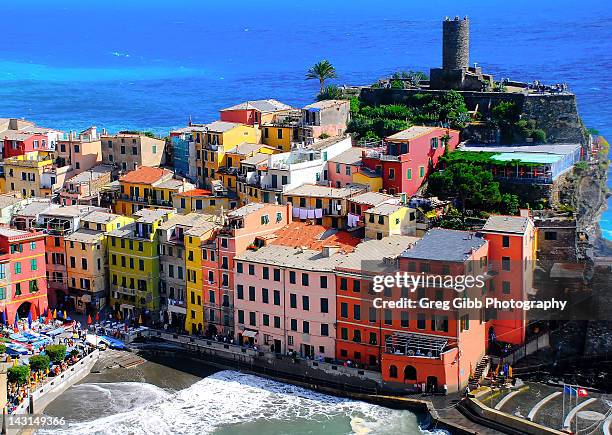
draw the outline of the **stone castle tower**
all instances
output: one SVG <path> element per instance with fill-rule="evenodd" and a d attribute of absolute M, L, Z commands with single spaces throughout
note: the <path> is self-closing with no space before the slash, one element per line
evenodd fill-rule
<path fill-rule="evenodd" d="M 465 16 L 462 20 L 457 17 L 452 21 L 447 17 L 443 23 L 443 70 L 467 69 L 469 65 L 469 19 Z"/>
<path fill-rule="evenodd" d="M 450 89 L 476 91 L 482 91 L 490 89 L 492 82 L 492 76 L 483 73 L 480 67 L 470 67 L 469 63 L 470 45 L 469 20 L 468 17 L 461 18 L 457 17 L 453 19 L 446 17 L 443 22 L 442 51 L 442 68 L 434 68 L 430 70 L 430 89 Z"/>

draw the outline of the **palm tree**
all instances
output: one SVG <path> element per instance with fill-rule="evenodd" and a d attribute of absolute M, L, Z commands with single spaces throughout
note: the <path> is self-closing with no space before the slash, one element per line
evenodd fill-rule
<path fill-rule="evenodd" d="M 320 84 L 320 93 L 324 93 L 325 84 L 325 80 L 335 78 L 337 77 L 335 69 L 331 63 L 327 60 L 323 60 L 318 62 L 309 69 L 306 75 L 306 80 L 314 79 L 318 79 Z"/>

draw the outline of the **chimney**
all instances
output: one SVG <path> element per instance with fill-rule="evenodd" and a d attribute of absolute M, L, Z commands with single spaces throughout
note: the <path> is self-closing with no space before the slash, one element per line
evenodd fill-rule
<path fill-rule="evenodd" d="M 340 247 L 337 245 L 332 245 L 328 246 L 324 246 L 322 250 L 322 255 L 327 258 L 328 258 L 337 253 L 340 251 Z"/>

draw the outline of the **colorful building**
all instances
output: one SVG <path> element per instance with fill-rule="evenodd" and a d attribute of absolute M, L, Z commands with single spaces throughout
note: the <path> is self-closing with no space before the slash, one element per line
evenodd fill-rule
<path fill-rule="evenodd" d="M 39 232 L 22 231 L 1 226 L 0 231 L 0 308 L 3 312 L 7 323 L 12 324 L 17 317 L 21 319 L 27 318 L 30 313 L 34 319 L 43 314 L 48 307 L 47 294 L 44 233 Z"/>
<path fill-rule="evenodd" d="M 407 235 L 412 236 L 416 235 L 416 210 L 399 204 L 384 203 L 372 208 L 367 209 L 364 214 L 365 230 L 365 238 L 372 238 L 381 239 L 384 237 L 392 235 Z"/>
<path fill-rule="evenodd" d="M 415 194 L 432 171 L 437 167 L 440 156 L 455 149 L 459 141 L 459 131 L 437 127 L 413 126 L 384 139 L 387 149 L 383 152 L 376 150 L 366 152 L 362 159 L 363 165 L 371 170 L 382 174 L 383 188 L 391 194 L 405 193 L 409 196 Z"/>
<path fill-rule="evenodd" d="M 397 204 L 400 202 L 400 198 L 376 191 L 369 191 L 349 198 L 348 205 L 347 226 L 350 228 L 364 228 L 366 225 L 366 218 L 365 211 L 384 204 Z"/>
<path fill-rule="evenodd" d="M 430 301 L 450 302 L 456 298 L 480 299 L 486 291 L 486 285 L 461 288 L 454 286 L 444 287 L 439 281 L 433 280 L 420 286 L 411 294 L 408 288 L 392 289 L 386 298 L 396 300 L 405 297 L 418 301 L 419 309 L 406 311 L 395 309 L 382 313 L 385 333 L 384 348 L 381 358 L 381 369 L 384 382 L 403 384 L 408 390 L 422 390 L 424 385 L 427 391 L 453 392 L 462 391 L 467 384 L 471 373 L 485 354 L 485 343 L 486 327 L 484 309 L 468 307 L 423 307 L 420 303 Z M 434 228 L 427 232 L 422 239 L 410 245 L 401 255 L 399 262 L 399 271 L 411 274 L 429 276 L 451 277 L 454 282 L 465 282 L 465 276 L 473 276 L 476 283 L 476 276 L 488 277 L 488 242 L 479 234 L 462 231 Z"/>
<path fill-rule="evenodd" d="M 95 127 L 90 127 L 77 135 L 72 132 L 65 138 L 59 139 L 55 150 L 56 162 L 57 166 L 71 166 L 71 176 L 77 175 L 98 165 L 102 162 L 102 147 L 100 138 Z"/>
<path fill-rule="evenodd" d="M 210 187 L 212 184 L 212 180 L 218 179 L 217 172 L 221 167 L 226 167 L 225 153 L 234 147 L 245 142 L 252 143 L 258 143 L 258 129 L 248 125 L 231 122 L 220 121 L 216 121 L 205 126 L 207 132 L 196 136 L 196 145 L 198 173 L 198 179 L 202 185 Z"/>
<path fill-rule="evenodd" d="M 270 120 L 265 122 L 261 125 L 262 135 L 262 142 L 277 149 L 287 152 L 294 148 L 296 144 L 301 141 L 301 110 L 293 110 L 288 112 L 276 115 Z"/>
<path fill-rule="evenodd" d="M 320 139 L 342 135 L 345 133 L 350 117 L 350 102 L 347 100 L 324 100 L 313 103 L 302 108 L 301 142 L 307 144 L 311 144 Z"/>
<path fill-rule="evenodd" d="M 273 119 L 275 115 L 286 113 L 292 110 L 290 106 L 273 99 L 267 99 L 263 100 L 255 100 L 243 102 L 233 106 L 220 110 L 220 120 L 225 122 L 238 123 L 254 126 L 267 123 Z"/>
<path fill-rule="evenodd" d="M 119 179 L 121 190 L 113 209 L 118 213 L 130 216 L 139 210 L 146 208 L 172 208 L 173 204 L 173 195 L 193 189 L 195 186 L 183 180 L 176 180 L 172 171 L 167 169 L 142 166 L 126 174 Z"/>
<path fill-rule="evenodd" d="M 238 201 L 227 196 L 222 196 L 215 194 L 209 190 L 197 188 L 173 195 L 173 207 L 181 214 L 195 213 L 218 214 L 223 210 L 227 211 L 235 208 Z"/>
<path fill-rule="evenodd" d="M 361 186 L 352 185 L 341 188 L 336 188 L 310 184 L 305 184 L 294 189 L 284 192 L 283 197 L 284 203 L 292 203 L 293 207 L 293 218 L 301 220 L 311 220 L 320 225 L 333 228 L 346 228 L 348 225 L 348 217 L 349 211 L 348 204 L 348 200 L 352 197 L 365 192 L 365 187 Z"/>
<path fill-rule="evenodd" d="M 63 205 L 91 205 L 100 206 L 100 192 L 103 187 L 111 182 L 112 167 L 105 165 L 98 165 L 82 172 L 75 176 L 68 179 L 64 182 L 63 187 L 60 191 L 60 203 Z"/>
<path fill-rule="evenodd" d="M 327 165 L 327 177 L 332 186 L 341 187 L 354 183 L 354 177 L 359 171 L 361 164 L 361 159 L 364 149 L 355 147 L 352 147 L 338 155 L 329 159 Z"/>
<path fill-rule="evenodd" d="M 488 242 L 489 248 L 488 254 L 490 267 L 495 271 L 489 287 L 488 297 L 496 297 L 500 300 L 528 300 L 528 292 L 533 286 L 533 277 L 536 264 L 537 238 L 537 230 L 531 217 L 491 215 L 488 219 L 481 231 Z M 524 344 L 528 326 L 526 313 L 522 310 L 492 312 L 488 320 L 487 343 L 492 340 L 504 343 Z"/>
<path fill-rule="evenodd" d="M 27 153 L 42 151 L 51 151 L 48 142 L 48 138 L 46 135 L 39 133 L 30 133 L 21 131 L 9 131 L 2 133 L 3 142 L 3 158 L 22 156 Z"/>
<path fill-rule="evenodd" d="M 127 316 L 135 320 L 143 316 L 143 320 L 160 311 L 159 239 L 157 228 L 173 216 L 173 211 L 158 209 L 142 209 L 134 214 L 135 222 L 114 230 L 108 234 L 109 270 L 111 281 L 110 305 L 115 313 L 120 313 L 123 318 Z"/>
<path fill-rule="evenodd" d="M 164 322 L 176 328 L 183 329 L 187 323 L 187 298 L 195 289 L 196 283 L 193 282 L 193 273 L 201 274 L 199 247 L 194 251 L 194 228 L 214 228 L 213 216 L 195 213 L 184 215 L 177 215 L 160 225 L 158 229 L 160 252 L 159 274 L 160 278 L 160 304 Z M 202 317 L 193 316 L 192 320 L 200 320 L 194 324 L 202 323 Z M 201 302 L 201 286 L 197 291 Z M 190 244 L 188 237 L 192 237 Z"/>
<path fill-rule="evenodd" d="M 114 135 L 101 135 L 102 153 L 102 163 L 112 165 L 120 172 L 124 174 L 141 166 L 153 167 L 157 167 L 165 163 L 165 140 L 159 139 L 142 134 L 122 133 Z"/>
<path fill-rule="evenodd" d="M 235 256 L 253 247 L 256 239 L 273 233 L 291 222 L 291 206 L 256 203 L 251 203 L 230 212 L 224 218 L 223 226 L 215 233 L 215 237 L 208 240 L 202 244 L 202 258 L 201 262 L 203 282 L 203 296 L 205 316 L 205 330 L 207 334 L 225 334 L 234 335 L 234 293 L 235 289 L 234 280 L 235 267 L 234 262 Z"/>
<path fill-rule="evenodd" d="M 51 169 L 53 165 L 52 155 L 48 152 L 43 152 L 35 151 L 20 155 L 4 159 L 4 184 L 6 191 L 3 193 L 15 192 L 20 193 L 23 198 L 34 197 L 44 197 L 50 195 L 50 189 L 44 189 L 42 183 L 43 173 L 47 168 Z"/>

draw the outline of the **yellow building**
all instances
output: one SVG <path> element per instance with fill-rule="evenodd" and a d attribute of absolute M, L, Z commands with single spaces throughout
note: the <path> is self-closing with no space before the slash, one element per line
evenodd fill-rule
<path fill-rule="evenodd" d="M 391 235 L 401 235 L 414 236 L 416 233 L 416 210 L 401 205 L 389 204 L 383 204 L 366 210 L 364 214 L 365 218 L 365 237 L 367 238 L 380 240 L 384 237 Z"/>
<path fill-rule="evenodd" d="M 218 226 L 211 222 L 203 222 L 184 232 L 184 243 L 186 255 L 186 313 L 185 330 L 194 333 L 203 333 L 205 324 L 204 311 L 203 279 L 202 262 L 203 255 L 202 250 L 207 246 L 206 242 L 212 238 Z"/>
<path fill-rule="evenodd" d="M 371 188 L 369 190 L 373 192 L 378 192 L 382 191 L 383 187 L 383 180 L 382 175 L 376 172 L 372 171 L 367 168 L 361 167 L 358 172 L 354 172 L 352 175 L 352 179 L 353 183 L 365 185 L 369 186 Z"/>
<path fill-rule="evenodd" d="M 292 148 L 292 144 L 300 141 L 300 128 L 302 115 L 300 110 L 293 110 L 288 112 L 277 114 L 270 120 L 262 122 L 261 129 L 262 142 L 272 147 L 285 152 L 289 152 Z"/>
<path fill-rule="evenodd" d="M 172 171 L 166 169 L 149 167 L 142 166 L 126 174 L 119 179 L 120 189 L 120 193 L 114 206 L 115 213 L 131 216 L 136 212 L 144 208 L 172 208 L 173 201 L 172 198 L 175 194 L 188 191 L 196 187 L 192 184 L 181 180 L 173 179 L 174 175 Z"/>
<path fill-rule="evenodd" d="M 241 173 L 240 169 L 242 161 L 249 159 L 256 155 L 261 155 L 266 156 L 278 153 L 281 151 L 265 144 L 247 143 L 242 143 L 226 151 L 225 156 L 225 166 L 221 167 L 217 170 L 217 179 L 221 180 L 222 184 L 226 190 L 236 193 L 238 189 L 238 184 L 241 178 Z"/>
<path fill-rule="evenodd" d="M 217 174 L 218 169 L 227 166 L 226 159 L 226 152 L 236 146 L 243 143 L 257 143 L 258 129 L 252 126 L 237 123 L 220 121 L 216 121 L 206 125 L 207 131 L 204 133 L 196 136 L 196 152 L 199 158 L 197 159 L 198 173 L 198 177 L 204 185 L 210 186 L 212 180 L 218 179 Z"/>
<path fill-rule="evenodd" d="M 16 192 L 21 194 L 23 198 L 32 197 L 43 197 L 50 192 L 43 184 L 43 172 L 48 168 L 50 169 L 53 165 L 53 160 L 51 154 L 47 152 L 33 151 L 22 155 L 4 159 L 4 191 L 1 193 Z"/>
<path fill-rule="evenodd" d="M 120 228 L 133 221 L 131 218 L 102 211 L 94 211 L 81 218 L 81 228 L 64 238 L 66 253 L 66 261 L 68 289 L 69 295 L 73 300 L 76 310 L 80 312 L 98 310 L 106 305 L 109 286 L 109 281 L 107 255 L 107 232 Z"/>
<path fill-rule="evenodd" d="M 236 208 L 237 201 L 226 196 L 218 196 L 213 194 L 210 190 L 202 189 L 194 189 L 186 192 L 179 193 L 173 196 L 173 207 L 181 214 L 187 214 L 192 212 L 218 215 L 221 209 L 227 211 Z"/>
<path fill-rule="evenodd" d="M 122 316 L 131 316 L 136 320 L 141 315 L 147 316 L 147 312 L 157 312 L 160 308 L 159 283 L 159 260 L 157 228 L 174 215 L 173 211 L 161 209 L 142 209 L 134 214 L 135 222 L 114 230 L 108 234 L 109 270 L 111 281 L 111 306 L 114 312 L 121 312 Z"/>

